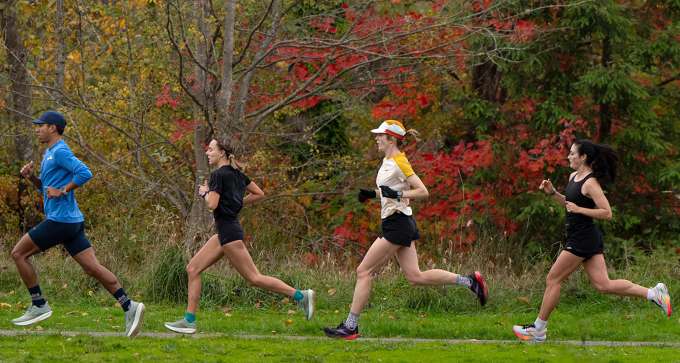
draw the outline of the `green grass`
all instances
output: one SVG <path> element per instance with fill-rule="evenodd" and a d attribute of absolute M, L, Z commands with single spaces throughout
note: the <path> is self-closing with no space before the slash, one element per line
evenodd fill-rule
<path fill-rule="evenodd" d="M 511 330 L 513 324 L 532 322 L 536 314 L 535 309 L 520 311 L 504 311 L 498 308 L 487 308 L 464 309 L 447 312 L 431 312 L 406 309 L 386 309 L 374 307 L 366 310 L 361 317 L 361 334 L 368 337 L 399 337 L 453 339 L 514 339 Z M 641 300 L 605 305 L 587 302 L 577 305 L 559 307 L 550 319 L 549 338 L 553 340 L 596 340 L 680 342 L 680 319 L 676 316 L 670 319 L 664 317 L 659 309 L 650 303 Z M 321 336 L 321 327 L 336 325 L 346 317 L 347 308 L 318 310 L 313 321 L 306 321 L 293 303 L 282 302 L 268 307 L 207 308 L 198 312 L 199 331 L 206 333 Z M 4 296 L 5 305 L 0 310 L 0 329 L 90 331 L 119 332 L 123 330 L 123 316 L 120 308 L 113 306 L 113 299 L 98 295 L 77 300 L 62 301 L 54 299 L 49 302 L 55 312 L 52 317 L 36 326 L 27 328 L 15 327 L 8 321 L 24 312 L 25 300 L 15 295 Z M 148 303 L 144 326 L 144 332 L 167 332 L 162 322 L 175 320 L 182 317 L 184 306 Z"/>
<path fill-rule="evenodd" d="M 13 326 L 9 321 L 23 312 L 28 302 L 28 295 L 13 267 L 0 268 L 0 330 L 14 330 L 27 336 L 0 337 L 0 361 L 128 361 L 159 360 L 230 361 L 409 361 L 639 361 L 680 361 L 680 349 L 657 347 L 582 347 L 558 344 L 531 345 L 521 344 L 491 345 L 399 342 L 393 343 L 371 341 L 345 342 L 332 341 L 322 336 L 321 327 L 336 325 L 346 317 L 355 279 L 352 273 L 264 267 L 263 272 L 270 273 L 296 286 L 316 289 L 318 298 L 317 315 L 309 323 L 288 299 L 247 285 L 239 276 L 223 266 L 217 266 L 204 275 L 204 292 L 198 316 L 199 331 L 203 333 L 219 333 L 220 337 L 189 339 L 183 337 L 126 339 L 122 337 L 59 336 L 30 334 L 37 331 L 54 335 L 61 331 L 90 332 L 122 332 L 124 327 L 122 311 L 96 281 L 84 275 L 72 261 L 55 254 L 37 258 L 42 289 L 54 311 L 53 317 L 36 326 L 25 328 Z M 364 337 L 378 338 L 389 337 L 452 339 L 514 340 L 512 324 L 527 323 L 535 319 L 543 292 L 545 272 L 549 265 L 537 265 L 536 269 L 516 276 L 506 270 L 487 274 L 491 290 L 491 299 L 486 307 L 480 308 L 471 293 L 463 288 L 415 288 L 408 285 L 395 266 L 386 267 L 374 287 L 369 305 L 361 317 L 361 332 Z M 590 285 L 585 275 L 579 271 L 563 285 L 561 303 L 550 318 L 549 343 L 563 340 L 680 342 L 680 313 L 668 320 L 655 305 L 640 299 L 624 298 L 599 294 Z M 184 313 L 184 298 L 179 290 L 165 296 L 157 292 L 179 283 L 170 279 L 155 290 L 140 282 L 145 278 L 122 279 L 134 299 L 144 301 L 148 307 L 143 332 L 167 332 L 162 322 L 176 320 Z M 675 256 L 659 263 L 659 259 L 643 259 L 625 271 L 610 270 L 610 278 L 627 278 L 646 286 L 665 280 L 675 300 L 680 287 L 680 272 Z M 314 340 L 294 341 L 275 338 L 282 335 L 307 336 Z M 273 339 L 248 340 L 239 335 L 260 335 Z M 181 271 L 183 262 L 177 262 L 173 271 Z"/>
<path fill-rule="evenodd" d="M 513 344 L 500 345 L 427 343 L 389 343 L 356 341 L 352 342 L 328 340 L 294 341 L 275 339 L 241 339 L 232 337 L 193 339 L 182 337 L 164 339 L 140 338 L 131 340 L 123 338 L 110 338 L 45 336 L 3 338 L 0 353 L 0 362 L 77 362 L 86 361 L 109 362 L 189 361 L 194 362 L 351 362 L 359 361 L 392 362 L 412 362 L 416 361 L 439 362 L 447 361 L 466 362 L 496 362 L 519 361 L 544 362 L 619 362 L 624 361 L 643 362 L 672 362 L 679 360 L 678 350 L 660 347 L 583 347 L 547 344 L 539 345 Z"/>

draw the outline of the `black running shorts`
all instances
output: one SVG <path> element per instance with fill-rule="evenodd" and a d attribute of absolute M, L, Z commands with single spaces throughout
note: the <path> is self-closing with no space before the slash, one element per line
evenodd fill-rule
<path fill-rule="evenodd" d="M 568 228 L 567 230 L 566 245 L 564 250 L 584 259 L 585 261 L 598 254 L 603 254 L 604 248 L 602 235 L 599 229 L 594 225 L 581 225 L 574 228 Z"/>
<path fill-rule="evenodd" d="M 231 242 L 244 239 L 244 233 L 242 228 L 238 220 L 216 220 L 216 226 L 219 239 L 221 246 Z"/>
<path fill-rule="evenodd" d="M 90 241 L 86 237 L 84 231 L 84 222 L 70 223 L 63 223 L 49 220 L 45 220 L 30 230 L 28 234 L 34 243 L 39 247 L 42 252 L 61 243 L 71 256 L 74 256 L 86 249 L 91 247 Z"/>
<path fill-rule="evenodd" d="M 396 211 L 395 213 L 387 217 L 382 220 L 382 229 L 383 237 L 390 242 L 397 245 L 409 247 L 411 246 L 412 241 L 417 240 L 420 238 L 416 223 L 413 217 Z"/>

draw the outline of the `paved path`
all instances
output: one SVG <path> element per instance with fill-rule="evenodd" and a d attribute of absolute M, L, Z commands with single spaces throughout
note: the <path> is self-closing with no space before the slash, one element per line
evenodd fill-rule
<path fill-rule="evenodd" d="M 201 333 L 190 335 L 183 335 L 167 332 L 144 332 L 139 335 L 145 337 L 168 339 L 166 338 L 189 337 L 194 339 L 209 338 L 229 338 L 258 340 L 263 339 L 294 340 L 326 340 L 325 336 L 302 336 L 280 335 L 275 334 L 269 335 L 234 334 L 216 333 Z M 357 341 L 388 343 L 432 343 L 455 344 L 521 344 L 516 340 L 488 340 L 466 339 L 442 339 L 408 338 L 397 337 L 385 338 L 364 337 Z M 549 340 L 549 344 L 559 344 L 577 346 L 631 347 L 669 347 L 680 348 L 680 342 L 655 342 L 633 341 L 588 341 L 566 340 Z M 0 336 L 58 335 L 69 337 L 81 335 L 96 337 L 124 337 L 123 332 L 90 332 L 86 331 L 34 330 L 0 330 Z"/>

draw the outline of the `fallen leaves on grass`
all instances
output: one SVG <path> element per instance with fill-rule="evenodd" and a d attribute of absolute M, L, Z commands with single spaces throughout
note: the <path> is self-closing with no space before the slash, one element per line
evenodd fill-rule
<path fill-rule="evenodd" d="M 521 297 L 517 297 L 517 300 L 522 303 L 529 305 L 530 305 L 530 301 L 529 297 L 525 296 L 519 296 Z"/>

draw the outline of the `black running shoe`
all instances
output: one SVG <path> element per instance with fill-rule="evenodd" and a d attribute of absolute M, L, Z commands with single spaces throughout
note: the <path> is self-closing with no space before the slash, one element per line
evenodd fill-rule
<path fill-rule="evenodd" d="M 473 274 L 467 275 L 472 281 L 470 288 L 476 295 L 480 303 L 483 307 L 486 304 L 488 296 L 488 289 L 483 276 L 479 271 L 475 271 Z"/>
<path fill-rule="evenodd" d="M 323 328 L 324 332 L 328 337 L 349 340 L 353 340 L 359 337 L 358 325 L 355 329 L 350 329 L 345 326 L 344 321 L 335 328 L 327 327 Z"/>

